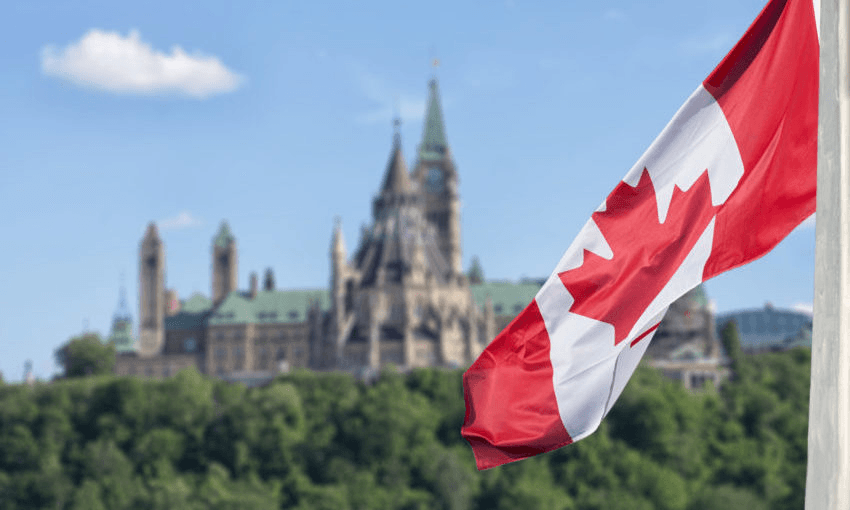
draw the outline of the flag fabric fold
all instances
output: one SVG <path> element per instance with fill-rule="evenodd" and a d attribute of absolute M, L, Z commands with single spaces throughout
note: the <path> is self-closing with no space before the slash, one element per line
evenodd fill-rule
<path fill-rule="evenodd" d="M 815 210 L 819 44 L 813 0 L 771 0 L 735 47 L 684 104 L 655 141 L 588 221 L 530 305 L 501 332 L 464 374 L 465 420 L 461 433 L 472 447 L 479 469 L 485 469 L 562 447 L 594 432 L 617 399 L 643 355 L 657 327 L 671 303 L 707 279 L 763 256 Z"/>

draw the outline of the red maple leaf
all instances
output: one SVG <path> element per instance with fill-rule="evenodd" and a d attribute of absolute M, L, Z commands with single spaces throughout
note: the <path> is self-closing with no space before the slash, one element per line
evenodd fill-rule
<path fill-rule="evenodd" d="M 717 208 L 712 205 L 707 169 L 686 193 L 675 186 L 667 216 L 663 224 L 659 223 L 655 190 L 648 172 L 645 168 L 636 187 L 621 182 L 607 198 L 605 212 L 595 212 L 592 217 L 613 252 L 613 258 L 609 261 L 585 249 L 582 266 L 558 274 L 575 301 L 570 308 L 571 312 L 614 325 L 616 346 L 624 340 L 641 315 L 677 270 L 715 214 Z"/>

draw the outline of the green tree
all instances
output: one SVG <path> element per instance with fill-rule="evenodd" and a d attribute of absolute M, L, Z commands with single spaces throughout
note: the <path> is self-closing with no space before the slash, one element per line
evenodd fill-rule
<path fill-rule="evenodd" d="M 115 346 L 111 344 L 104 344 L 97 333 L 88 333 L 72 338 L 55 352 L 55 357 L 58 364 L 63 367 L 65 377 L 81 377 L 91 375 L 111 374 L 114 368 L 116 355 Z"/>
<path fill-rule="evenodd" d="M 479 284 L 484 283 L 484 273 L 479 259 L 477 256 L 473 256 L 468 274 L 469 282 L 472 284 Z"/>
<path fill-rule="evenodd" d="M 707 487 L 692 500 L 689 510 L 726 510 L 740 508 L 740 509 L 757 510 L 768 509 L 768 505 L 750 490 L 728 485 L 718 485 L 720 486 Z"/>
<path fill-rule="evenodd" d="M 738 326 L 736 320 L 731 320 L 724 325 L 721 334 L 721 338 L 725 349 L 731 361 L 731 367 L 735 375 L 738 376 L 741 365 L 741 361 L 743 354 L 741 346 L 740 337 Z"/>

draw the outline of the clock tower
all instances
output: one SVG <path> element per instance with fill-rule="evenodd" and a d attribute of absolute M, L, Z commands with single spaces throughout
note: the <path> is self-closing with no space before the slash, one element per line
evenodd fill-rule
<path fill-rule="evenodd" d="M 423 197 L 425 217 L 435 227 L 439 246 L 449 266 L 452 277 L 462 274 L 460 219 L 460 201 L 458 189 L 458 176 L 447 140 L 440 101 L 437 81 L 433 78 L 429 84 L 429 98 L 426 111 L 425 126 L 422 141 L 418 149 L 417 160 L 413 173 L 413 179 L 418 185 Z"/>

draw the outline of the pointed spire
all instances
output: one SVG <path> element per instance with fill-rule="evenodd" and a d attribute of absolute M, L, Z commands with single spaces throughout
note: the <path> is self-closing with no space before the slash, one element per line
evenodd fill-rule
<path fill-rule="evenodd" d="M 429 98 L 426 111 L 425 126 L 422 142 L 419 148 L 420 157 L 426 154 L 437 156 L 441 156 L 448 151 L 448 144 L 446 136 L 437 82 L 436 77 L 429 82 Z"/>
<path fill-rule="evenodd" d="M 114 316 L 114 320 L 122 320 L 131 321 L 131 314 L 129 308 L 127 304 L 126 293 L 126 289 L 124 283 L 124 276 L 122 273 L 121 278 L 121 284 L 119 290 L 119 304 Z"/>
<path fill-rule="evenodd" d="M 340 259 L 344 260 L 346 256 L 346 247 L 341 225 L 341 220 L 338 216 L 335 220 L 335 224 L 332 242 L 332 254 Z"/>
<path fill-rule="evenodd" d="M 146 230 L 143 240 L 143 242 L 154 241 L 158 241 L 160 240 L 157 227 L 155 222 L 150 222 Z"/>
<path fill-rule="evenodd" d="M 409 191 L 410 187 L 410 183 L 408 174 L 402 151 L 401 144 L 400 126 L 401 122 L 398 116 L 394 121 L 394 138 L 393 147 L 389 162 L 386 171 L 384 181 L 382 187 L 382 193 L 403 192 Z"/>
<path fill-rule="evenodd" d="M 222 248 L 226 248 L 231 242 L 235 241 L 235 239 L 231 232 L 228 224 L 226 220 L 223 220 L 221 224 L 218 232 L 214 240 L 214 244 Z"/>

